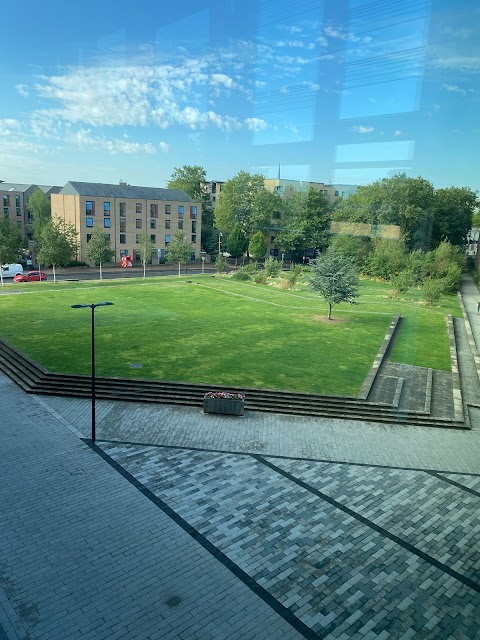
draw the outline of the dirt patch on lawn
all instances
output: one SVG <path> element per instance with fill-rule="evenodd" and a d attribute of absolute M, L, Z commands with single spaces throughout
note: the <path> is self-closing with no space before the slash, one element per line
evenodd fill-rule
<path fill-rule="evenodd" d="M 324 316 L 318 315 L 313 317 L 314 320 L 319 322 L 330 323 L 342 323 L 347 322 L 347 318 L 343 318 L 335 317 L 328 319 L 328 316 Z"/>

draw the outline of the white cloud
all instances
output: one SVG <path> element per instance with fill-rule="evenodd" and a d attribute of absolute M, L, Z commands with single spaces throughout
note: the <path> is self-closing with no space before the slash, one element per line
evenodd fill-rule
<path fill-rule="evenodd" d="M 374 131 L 374 127 L 365 126 L 361 125 L 357 125 L 352 127 L 352 130 L 358 133 L 362 134 L 366 134 L 370 133 Z"/>
<path fill-rule="evenodd" d="M 27 85 L 23 84 L 17 84 L 16 87 L 15 87 L 19 95 L 20 95 L 23 97 L 27 97 L 30 95 Z"/>
<path fill-rule="evenodd" d="M 451 85 L 444 83 L 441 88 L 450 93 L 457 93 L 463 96 L 467 95 L 466 94 L 466 91 L 458 86 L 456 85 Z"/>
<path fill-rule="evenodd" d="M 393 134 L 394 137 L 402 137 L 406 135 L 405 133 L 400 130 L 397 129 Z"/>
<path fill-rule="evenodd" d="M 0 136 L 7 136 L 18 135 L 21 129 L 21 123 L 16 119 L 7 118 L 5 119 L 0 119 Z"/>
<path fill-rule="evenodd" d="M 245 120 L 245 124 L 248 130 L 255 131 L 257 132 L 266 129 L 268 125 L 267 124 L 264 119 L 253 117 L 252 118 L 248 118 Z"/>
<path fill-rule="evenodd" d="M 467 72 L 480 70 L 480 56 L 458 55 L 454 54 L 448 55 L 443 54 L 437 57 L 432 57 L 430 61 L 430 65 L 435 68 L 436 68 Z"/>

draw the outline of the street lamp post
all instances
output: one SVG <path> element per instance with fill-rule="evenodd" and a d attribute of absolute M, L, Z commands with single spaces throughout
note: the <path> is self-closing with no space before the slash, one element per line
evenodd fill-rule
<path fill-rule="evenodd" d="M 221 239 L 223 236 L 223 235 L 220 231 L 218 238 L 218 242 L 219 246 L 218 250 L 219 256 L 221 253 Z"/>
<path fill-rule="evenodd" d="M 91 425 L 91 438 L 93 444 L 95 442 L 96 420 L 96 410 L 95 403 L 96 399 L 95 378 L 95 343 L 94 334 L 95 336 L 94 314 L 95 308 L 99 306 L 110 306 L 114 304 L 111 302 L 99 302 L 101 303 L 87 304 L 81 304 L 71 305 L 71 307 L 75 309 L 80 308 L 91 308 L 91 381 L 92 397 L 91 412 L 92 416 Z"/>

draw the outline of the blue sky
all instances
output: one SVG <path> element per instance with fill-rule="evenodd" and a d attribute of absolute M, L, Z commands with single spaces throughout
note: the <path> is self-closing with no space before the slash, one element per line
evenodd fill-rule
<path fill-rule="evenodd" d="M 117 183 L 121 179 L 137 185 L 164 186 L 174 167 L 198 163 L 206 168 L 209 179 L 226 180 L 242 169 L 276 177 L 281 164 L 281 177 L 359 185 L 401 171 L 431 180 L 436 187 L 467 186 L 479 191 L 478 150 L 480 139 L 480 7 L 477 0 L 349 0 L 202 0 L 153 3 L 145 0 L 70 4 L 53 0 L 43 4 L 20 0 L 9 10 L 11 19 L 0 40 L 0 72 L 2 87 L 0 110 L 0 177 L 3 181 L 62 185 L 69 180 Z"/>

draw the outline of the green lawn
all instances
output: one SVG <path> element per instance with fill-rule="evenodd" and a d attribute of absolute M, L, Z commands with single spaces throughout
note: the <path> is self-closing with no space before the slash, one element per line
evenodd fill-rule
<path fill-rule="evenodd" d="M 72 310 L 71 304 L 110 301 L 116 306 L 96 309 L 96 369 L 99 375 L 160 379 L 279 389 L 342 395 L 356 395 L 369 369 L 395 312 L 406 317 L 393 357 L 395 361 L 448 370 L 450 366 L 445 317 L 449 313 L 461 315 L 455 296 L 446 297 L 439 307 L 429 308 L 421 304 L 416 290 L 402 300 L 390 300 L 387 285 L 368 282 L 363 284 L 359 304 L 334 307 L 332 323 L 325 320 L 327 305 L 303 284 L 295 291 L 284 291 L 272 286 L 235 282 L 227 277 L 196 276 L 192 278 L 155 278 L 96 282 L 9 284 L 0 293 L 1 324 L 0 335 L 52 371 L 89 374 L 90 368 L 90 309 Z M 130 368 L 130 364 L 142 364 L 142 369 Z"/>

